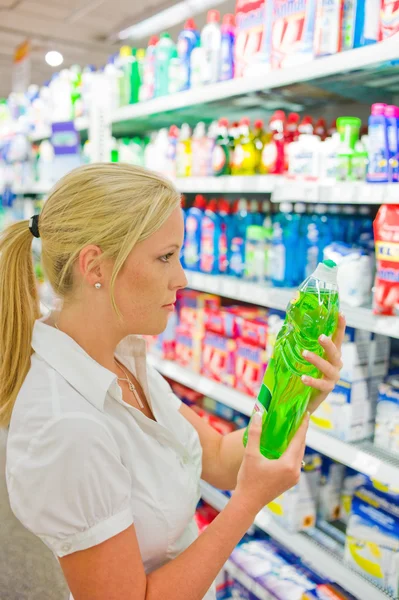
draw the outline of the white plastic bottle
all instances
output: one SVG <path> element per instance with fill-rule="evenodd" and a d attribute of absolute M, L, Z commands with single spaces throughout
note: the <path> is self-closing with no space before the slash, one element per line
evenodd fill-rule
<path fill-rule="evenodd" d="M 201 33 L 201 45 L 204 51 L 205 57 L 205 70 L 203 74 L 203 81 L 205 84 L 218 82 L 220 77 L 221 55 L 221 38 L 220 15 L 219 11 L 215 10 L 209 10 L 207 16 L 207 23 L 204 27 Z"/>

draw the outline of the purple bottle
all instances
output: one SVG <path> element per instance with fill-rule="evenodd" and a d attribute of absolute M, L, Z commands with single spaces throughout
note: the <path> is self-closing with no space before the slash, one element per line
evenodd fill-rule
<path fill-rule="evenodd" d="M 385 109 L 385 116 L 387 120 L 387 131 L 389 155 L 388 178 L 390 182 L 399 182 L 399 107 L 394 105 L 388 105 Z"/>
<path fill-rule="evenodd" d="M 388 125 L 388 120 L 384 113 L 388 105 L 381 103 L 372 104 L 371 111 L 371 115 L 369 119 L 369 163 L 368 168 L 367 181 L 371 183 L 387 183 L 389 180 L 388 176 L 389 164 Z"/>

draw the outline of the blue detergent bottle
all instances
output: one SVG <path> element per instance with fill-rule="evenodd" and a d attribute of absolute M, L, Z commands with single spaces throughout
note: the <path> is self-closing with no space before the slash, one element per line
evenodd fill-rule
<path fill-rule="evenodd" d="M 389 154 L 388 131 L 388 120 L 385 114 L 387 105 L 383 103 L 377 103 L 372 105 L 371 110 L 371 115 L 369 119 L 369 159 L 367 181 L 371 183 L 385 183 L 389 181 Z"/>
<path fill-rule="evenodd" d="M 191 56 L 192 52 L 199 44 L 200 34 L 193 19 L 188 19 L 178 37 L 177 48 L 178 56 L 180 61 L 181 91 L 188 90 L 191 85 Z"/>
<path fill-rule="evenodd" d="M 229 274 L 233 276 L 241 278 L 244 274 L 245 262 L 245 256 L 246 234 L 248 226 L 251 224 L 251 215 L 248 209 L 248 202 L 244 197 L 234 203 L 231 221 L 232 234 L 230 248 Z"/>
<path fill-rule="evenodd" d="M 287 202 L 280 205 L 280 212 L 275 218 L 273 224 L 273 233 L 270 251 L 270 258 L 271 280 L 273 286 L 280 287 L 294 287 L 299 285 L 298 276 L 298 268 L 297 264 L 298 256 L 299 230 L 299 221 L 293 213 L 293 208 L 292 204 Z"/>
<path fill-rule="evenodd" d="M 218 201 L 215 199 L 211 199 L 207 206 L 201 224 L 201 243 L 200 266 L 200 271 L 207 274 L 219 274 L 219 242 L 222 230 L 222 219 L 219 214 L 218 209 Z"/>
<path fill-rule="evenodd" d="M 229 202 L 223 198 L 219 200 L 218 207 L 219 214 L 221 221 L 221 229 L 219 241 L 219 267 L 218 272 L 222 275 L 227 275 L 228 273 L 231 256 L 231 244 L 234 233 L 234 229 L 231 212 L 231 208 Z"/>
<path fill-rule="evenodd" d="M 390 182 L 399 182 L 399 107 L 394 105 L 388 105 L 385 110 L 385 116 L 387 120 L 387 132 L 389 152 L 389 157 L 388 178 Z"/>
<path fill-rule="evenodd" d="M 305 278 L 306 256 L 307 248 L 307 226 L 311 217 L 307 212 L 307 206 L 303 203 L 295 203 L 294 210 L 298 224 L 299 233 L 298 244 L 298 250 L 295 259 L 298 273 L 296 278 L 302 282 Z"/>
<path fill-rule="evenodd" d="M 222 33 L 221 40 L 221 59 L 220 74 L 219 76 L 221 81 L 229 80 L 234 78 L 234 58 L 235 36 L 235 16 L 232 14 L 226 14 L 223 18 L 221 32 Z"/>
<path fill-rule="evenodd" d="M 201 226 L 204 215 L 204 211 L 206 206 L 206 199 L 201 195 L 196 195 L 193 206 L 187 210 L 185 227 L 186 231 L 184 247 L 183 261 L 186 269 L 193 271 L 199 271 L 200 267 L 201 245 Z"/>

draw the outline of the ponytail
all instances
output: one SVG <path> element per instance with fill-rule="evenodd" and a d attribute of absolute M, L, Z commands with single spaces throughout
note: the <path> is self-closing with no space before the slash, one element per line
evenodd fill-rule
<path fill-rule="evenodd" d="M 11 225 L 0 235 L 0 427 L 8 427 L 13 407 L 17 396 L 30 367 L 30 358 L 32 353 L 31 342 L 33 326 L 35 321 L 40 315 L 40 305 L 34 270 L 32 251 L 32 243 L 33 237 L 29 227 L 29 222 L 25 220 Z"/>

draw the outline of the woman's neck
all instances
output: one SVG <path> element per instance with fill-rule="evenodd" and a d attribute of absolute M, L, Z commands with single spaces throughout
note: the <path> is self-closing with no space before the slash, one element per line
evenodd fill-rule
<path fill-rule="evenodd" d="M 86 310 L 79 305 L 78 309 L 72 306 L 64 306 L 60 312 L 52 312 L 48 322 L 49 325 L 57 326 L 58 329 L 69 336 L 90 356 L 102 366 L 115 373 L 114 355 L 116 347 L 124 336 L 122 329 L 115 326 L 115 319 L 111 320 L 109 316 L 107 317 L 98 313 L 93 314 L 93 311 Z"/>

